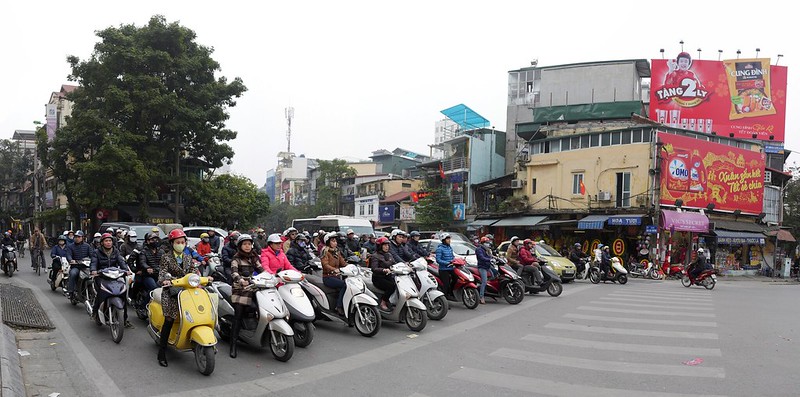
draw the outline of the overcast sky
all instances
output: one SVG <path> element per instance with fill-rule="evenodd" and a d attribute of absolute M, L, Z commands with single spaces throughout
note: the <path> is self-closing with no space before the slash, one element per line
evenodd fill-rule
<path fill-rule="evenodd" d="M 435 122 L 443 117 L 438 111 L 465 102 L 499 129 L 505 129 L 507 71 L 529 66 L 532 59 L 539 59 L 539 67 L 576 62 L 659 57 L 660 47 L 668 54 L 678 53 L 681 39 L 694 57 L 698 48 L 703 48 L 703 59 L 717 59 L 717 49 L 724 50 L 723 57 L 734 58 L 738 48 L 744 57 L 753 57 L 758 46 L 764 58 L 783 54 L 780 64 L 789 66 L 786 147 L 800 151 L 800 111 L 800 31 L 796 18 L 776 3 L 745 1 L 659 2 L 623 1 L 596 2 L 456 1 L 351 2 L 347 1 L 153 1 L 119 2 L 74 0 L 70 1 L 4 2 L 0 9 L 1 76 L 4 80 L 0 97 L 0 138 L 10 138 L 15 129 L 32 129 L 34 120 L 43 120 L 49 94 L 68 81 L 67 54 L 87 58 L 97 40 L 94 31 L 124 23 L 145 24 L 154 13 L 195 30 L 199 43 L 216 49 L 212 56 L 221 64 L 221 76 L 242 78 L 249 89 L 230 112 L 229 126 L 240 134 L 232 144 L 235 150 L 233 170 L 263 186 L 266 170 L 275 167 L 277 152 L 286 150 L 284 107 L 294 106 L 292 152 L 315 158 L 368 157 L 373 150 L 400 147 L 428 154 Z"/>

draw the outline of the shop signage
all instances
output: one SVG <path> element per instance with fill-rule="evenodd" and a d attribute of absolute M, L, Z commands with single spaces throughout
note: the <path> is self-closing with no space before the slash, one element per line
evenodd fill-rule
<path fill-rule="evenodd" d="M 753 237 L 717 237 L 717 244 L 736 245 L 765 245 L 765 238 Z"/>
<path fill-rule="evenodd" d="M 616 239 L 612 244 L 612 248 L 614 255 L 619 256 L 621 256 L 625 251 L 625 244 L 624 240 L 620 239 Z"/>
<path fill-rule="evenodd" d="M 657 225 L 647 225 L 645 229 L 645 233 L 648 234 L 656 234 L 657 232 Z"/>
<path fill-rule="evenodd" d="M 411 221 L 415 220 L 415 207 L 411 206 L 404 206 L 400 207 L 400 220 L 407 221 Z"/>
<path fill-rule="evenodd" d="M 614 226 L 634 226 L 641 225 L 642 221 L 642 217 L 610 217 L 608 220 L 608 224 Z"/>
<path fill-rule="evenodd" d="M 379 207 L 379 221 L 382 223 L 390 223 L 394 222 L 395 216 L 395 205 L 383 205 Z"/>
<path fill-rule="evenodd" d="M 716 210 L 729 211 L 739 210 L 744 213 L 759 214 L 763 209 L 765 158 L 763 153 L 666 133 L 658 133 L 658 139 L 662 143 L 661 184 L 661 194 L 660 201 L 662 205 L 674 206 L 677 200 L 681 200 L 683 208 L 704 208 L 713 202 Z"/>
<path fill-rule="evenodd" d="M 671 59 L 652 59 L 651 98 L 649 116 L 660 123 L 672 127 L 708 133 L 715 132 L 722 137 L 733 133 L 733 137 L 751 139 L 755 133 L 757 139 L 784 142 L 787 82 L 787 68 L 783 66 L 771 66 L 769 58 L 727 60 L 723 61 L 692 60 L 690 54 L 684 52 Z"/>
<path fill-rule="evenodd" d="M 457 221 L 460 221 L 465 220 L 465 204 L 463 203 L 459 203 L 457 204 L 453 204 L 453 219 Z"/>

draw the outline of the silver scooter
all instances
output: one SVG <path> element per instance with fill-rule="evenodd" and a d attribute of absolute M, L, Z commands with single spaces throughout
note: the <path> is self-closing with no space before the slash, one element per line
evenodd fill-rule
<path fill-rule="evenodd" d="M 381 317 L 378 310 L 378 303 L 369 291 L 360 276 L 362 272 L 361 267 L 351 264 L 339 269 L 341 274 L 345 278 L 345 291 L 343 299 L 343 305 L 344 313 L 340 315 L 335 309 L 338 295 L 338 290 L 324 286 L 323 278 L 316 274 L 307 275 L 304 281 L 299 283 L 310 298 L 315 311 L 317 320 L 322 319 L 332 321 L 338 321 L 349 326 L 355 326 L 356 330 L 363 336 L 370 337 L 378 333 L 381 325 Z"/>
<path fill-rule="evenodd" d="M 379 308 L 382 318 L 396 322 L 405 322 L 409 329 L 415 332 L 418 332 L 424 329 L 427 323 L 427 311 L 425 306 L 419 299 L 419 293 L 411 276 L 412 268 L 405 263 L 397 263 L 390 266 L 390 272 L 393 276 L 396 286 L 395 292 L 391 296 L 389 300 L 391 310 L 385 311 Z M 369 289 L 373 293 L 377 295 L 381 295 L 384 293 L 372 283 L 371 276 L 371 272 L 367 271 L 364 275 L 363 278 Z"/>
<path fill-rule="evenodd" d="M 284 270 L 277 273 L 277 277 L 284 283 L 278 286 L 278 292 L 289 310 L 289 314 L 288 321 L 294 332 L 294 336 L 295 346 L 304 348 L 311 344 L 313 340 L 315 332 L 315 326 L 312 322 L 316 319 L 314 309 L 309 298 L 305 293 L 299 283 L 305 279 L 305 276 L 297 270 Z"/>
<path fill-rule="evenodd" d="M 287 361 L 292 357 L 295 345 L 292 328 L 286 320 L 289 312 L 277 289 L 280 280 L 269 272 L 264 272 L 252 277 L 249 284 L 246 288 L 256 291 L 255 304 L 246 310 L 240 325 L 238 339 L 246 344 L 264 348 L 268 346 L 276 359 L 283 362 Z M 222 335 L 230 337 L 235 317 L 234 310 L 231 300 L 232 291 L 231 286 L 221 282 L 213 282 L 208 291 L 219 293 L 218 323 L 218 331 Z"/>
<path fill-rule="evenodd" d="M 425 304 L 429 319 L 434 320 L 441 320 L 447 315 L 449 308 L 449 304 L 443 292 L 438 289 L 438 284 L 435 277 L 428 271 L 428 261 L 424 258 L 419 258 L 409 263 L 415 273 L 415 283 L 419 292 L 420 299 Z"/>

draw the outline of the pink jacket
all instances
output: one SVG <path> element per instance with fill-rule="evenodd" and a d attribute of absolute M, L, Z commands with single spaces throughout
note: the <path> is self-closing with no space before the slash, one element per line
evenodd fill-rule
<path fill-rule="evenodd" d="M 278 251 L 277 256 L 271 248 L 267 247 L 262 250 L 260 258 L 261 263 L 264 270 L 272 274 L 276 274 L 278 271 L 285 270 L 298 270 L 291 265 L 291 264 L 283 251 Z"/>

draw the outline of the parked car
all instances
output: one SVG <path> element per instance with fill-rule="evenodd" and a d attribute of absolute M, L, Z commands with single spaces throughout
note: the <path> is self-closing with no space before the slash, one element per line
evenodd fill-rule
<path fill-rule="evenodd" d="M 451 237 L 451 242 L 461 241 L 472 244 L 472 241 L 468 237 L 461 233 L 448 231 L 443 231 L 419 231 L 423 239 L 431 239 L 432 235 L 436 235 L 437 240 L 442 233 L 449 233 Z"/>
<path fill-rule="evenodd" d="M 144 245 L 144 240 L 145 234 L 151 232 L 156 225 L 142 223 L 128 222 L 106 222 L 100 225 L 98 232 L 101 233 L 105 233 L 108 229 L 113 228 L 116 230 L 121 229 L 127 232 L 131 230 L 135 231 L 137 235 L 137 242 Z M 166 238 L 166 234 L 159 227 L 159 237 L 162 239 Z"/>
<path fill-rule="evenodd" d="M 468 265 L 478 266 L 477 265 L 476 247 L 472 244 L 466 241 L 454 240 L 451 237 L 451 246 L 456 257 L 461 257 L 465 259 Z M 433 254 L 438 246 L 441 242 L 439 240 L 427 239 L 420 239 L 420 245 Z"/>
<path fill-rule="evenodd" d="M 536 243 L 534 253 L 540 260 L 543 259 L 552 265 L 554 270 L 559 276 L 564 283 L 569 282 L 575 279 L 576 273 L 576 267 L 569 259 L 561 255 L 553 248 L 546 244 Z M 499 256 L 505 257 L 511 241 L 504 241 L 497 248 Z"/>
<path fill-rule="evenodd" d="M 187 237 L 187 246 L 194 248 L 194 246 L 200 242 L 200 235 L 207 232 L 212 229 L 220 236 L 220 245 L 217 253 L 220 254 L 224 245 L 223 241 L 227 237 L 228 233 L 223 229 L 214 227 L 204 226 L 192 226 L 188 227 L 184 227 L 183 230 Z"/>

